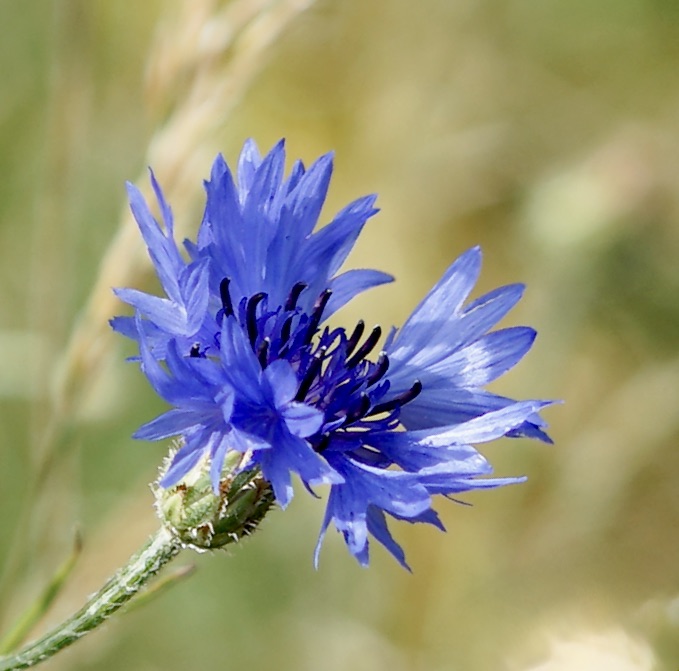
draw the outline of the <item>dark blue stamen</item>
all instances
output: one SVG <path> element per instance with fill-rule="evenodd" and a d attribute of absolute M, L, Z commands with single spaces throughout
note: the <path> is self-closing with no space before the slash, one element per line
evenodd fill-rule
<path fill-rule="evenodd" d="M 313 357 L 304 375 L 297 392 L 295 400 L 300 402 L 304 400 L 314 381 L 320 372 L 324 357 L 326 353 L 326 348 L 322 347 Z"/>
<path fill-rule="evenodd" d="M 268 356 L 271 340 L 269 337 L 265 337 L 258 348 L 257 355 L 258 360 L 263 370 L 265 368 L 268 362 Z"/>
<path fill-rule="evenodd" d="M 297 282 L 293 287 L 288 297 L 284 307 L 284 311 L 289 311 L 294 310 L 297 304 L 297 301 L 302 292 L 308 285 L 303 282 Z"/>
<path fill-rule="evenodd" d="M 399 408 L 413 400 L 421 393 L 423 387 L 420 381 L 416 380 L 410 389 L 388 401 L 378 404 L 371 409 L 369 415 L 374 415 L 393 410 Z"/>
<path fill-rule="evenodd" d="M 198 358 L 201 356 L 200 349 L 200 345 L 199 343 L 195 343 L 191 346 L 190 350 L 189 355 L 192 358 Z"/>
<path fill-rule="evenodd" d="M 345 343 L 345 338 L 343 329 L 334 329 L 332 332 L 327 326 L 321 335 L 319 339 L 322 344 L 328 348 L 328 357 L 334 356 L 336 352 L 337 352 L 344 347 L 343 343 Z"/>
<path fill-rule="evenodd" d="M 379 355 L 374 367 L 366 379 L 366 385 L 370 386 L 372 385 L 382 378 L 387 371 L 390 363 L 386 352 L 382 351 Z"/>
<path fill-rule="evenodd" d="M 223 307 L 224 315 L 229 316 L 233 315 L 234 313 L 232 302 L 230 295 L 229 286 L 231 281 L 228 277 L 221 280 L 219 288 L 220 292 L 220 297 Z"/>
<path fill-rule="evenodd" d="M 314 451 L 320 453 L 324 451 L 327 447 L 330 441 L 330 435 L 326 433 L 323 433 L 320 438 L 313 446 Z"/>
<path fill-rule="evenodd" d="M 366 393 L 361 393 L 359 403 L 347 413 L 344 424 L 345 426 L 354 422 L 364 417 L 370 408 L 370 399 Z"/>
<path fill-rule="evenodd" d="M 347 357 L 349 357 L 357 345 L 361 338 L 363 334 L 365 328 L 365 324 L 363 320 L 359 320 L 351 335 L 348 339 L 346 344 L 345 353 Z"/>
<path fill-rule="evenodd" d="M 307 325 L 307 329 L 304 343 L 309 344 L 317 330 L 322 317 L 323 312 L 332 294 L 332 290 L 326 289 L 321 293 L 314 306 Z"/>
<path fill-rule="evenodd" d="M 255 294 L 248 300 L 246 310 L 246 321 L 248 336 L 252 347 L 254 348 L 257 338 L 258 333 L 256 312 L 258 306 L 266 296 L 266 292 L 260 292 Z"/>
<path fill-rule="evenodd" d="M 374 348 L 381 336 L 381 326 L 376 326 L 360 348 L 347 360 L 345 365 L 349 369 L 353 368 L 365 358 Z"/>
<path fill-rule="evenodd" d="M 281 350 L 281 354 L 285 351 L 283 347 L 288 341 L 290 337 L 293 318 L 294 318 L 294 315 L 289 315 L 286 319 L 281 328 L 280 336 Z"/>

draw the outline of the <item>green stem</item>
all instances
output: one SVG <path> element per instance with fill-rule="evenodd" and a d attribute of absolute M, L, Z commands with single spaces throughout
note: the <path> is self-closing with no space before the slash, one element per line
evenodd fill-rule
<path fill-rule="evenodd" d="M 132 556 L 128 563 L 115 574 L 80 610 L 37 641 L 11 655 L 0 658 L 0 671 L 12 671 L 31 667 L 52 656 L 98 626 L 133 597 L 147 581 L 151 578 L 181 550 L 182 544 L 163 526 L 147 543 L 142 549 Z"/>

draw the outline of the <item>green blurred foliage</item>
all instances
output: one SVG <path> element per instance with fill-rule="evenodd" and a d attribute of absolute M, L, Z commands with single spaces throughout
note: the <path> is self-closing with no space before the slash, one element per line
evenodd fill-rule
<path fill-rule="evenodd" d="M 396 530 L 415 572 L 406 574 L 377 547 L 369 571 L 357 568 L 337 537 L 330 535 L 317 573 L 310 563 L 323 506 L 301 492 L 287 512 L 273 512 L 261 532 L 230 556 L 186 556 L 198 564 L 198 573 L 148 605 L 116 620 L 50 663 L 54 669 L 274 668 L 340 670 L 645 669 L 679 668 L 679 488 L 679 348 L 679 4 L 666 0 L 424 0 L 320 0 L 295 16 L 250 64 L 251 37 L 211 51 L 225 25 L 209 20 L 227 6 L 214 0 L 127 3 L 87 0 L 17 3 L 0 1 L 2 82 L 0 100 L 0 278 L 1 400 L 0 561 L 9 559 L 18 541 L 20 560 L 0 586 L 4 629 L 37 593 L 68 552 L 75 522 L 82 524 L 86 549 L 75 579 L 44 624 L 71 611 L 138 546 L 155 524 L 147 483 L 154 478 L 164 446 L 132 443 L 131 431 L 163 409 L 134 366 L 123 362 L 130 345 L 102 336 L 102 354 L 71 385 L 81 391 L 54 422 L 65 351 L 124 212 L 124 179 L 136 180 L 163 140 L 165 162 L 154 166 L 187 233 L 199 224 L 202 182 L 218 150 L 233 161 L 245 137 L 255 137 L 263 149 L 286 136 L 290 154 L 308 159 L 335 148 L 337 161 L 326 218 L 353 197 L 377 191 L 382 212 L 366 231 L 349 263 L 393 272 L 398 282 L 359 299 L 337 319 L 399 324 L 454 257 L 472 243 L 484 246 L 485 266 L 479 291 L 518 280 L 528 283 L 527 297 L 507 323 L 531 323 L 541 334 L 530 356 L 494 388 L 517 397 L 561 397 L 567 403 L 548 411 L 555 447 L 510 440 L 485 449 L 500 475 L 526 473 L 528 484 L 467 497 L 474 507 L 439 504 L 449 534 L 403 525 Z M 214 89 L 237 78 L 232 97 L 206 121 L 192 95 L 196 83 L 212 76 Z M 190 186 L 170 188 L 183 169 Z M 31 485 L 44 463 L 50 464 L 38 488 Z M 147 269 L 139 267 L 139 285 L 151 286 Z"/>

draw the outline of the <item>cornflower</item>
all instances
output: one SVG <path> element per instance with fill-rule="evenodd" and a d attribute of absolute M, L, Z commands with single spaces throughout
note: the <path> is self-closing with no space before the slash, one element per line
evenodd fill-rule
<path fill-rule="evenodd" d="M 139 342 L 141 368 L 154 389 L 172 408 L 136 431 L 135 438 L 157 441 L 178 436 L 179 445 L 159 482 L 160 488 L 182 492 L 194 469 L 208 468 L 213 493 L 219 495 L 238 473 L 256 473 L 271 487 L 276 503 L 285 509 L 293 496 L 292 475 L 296 474 L 308 490 L 323 484 L 331 487 L 315 555 L 331 522 L 343 535 L 349 550 L 363 566 L 369 563 L 369 536 L 377 540 L 406 568 L 405 553 L 389 532 L 387 517 L 444 528 L 432 505 L 433 495 L 456 496 L 463 492 L 521 482 L 525 478 L 488 478 L 492 466 L 472 445 L 507 436 L 525 436 L 550 441 L 538 412 L 548 401 L 513 401 L 483 388 L 511 368 L 529 351 L 536 334 L 530 327 L 513 327 L 489 331 L 521 299 L 523 285 L 503 286 L 465 305 L 480 272 L 481 252 L 477 246 L 461 254 L 398 330 L 392 329 L 379 349 L 382 332 L 379 325 L 368 331 L 361 320 L 351 330 L 327 325 L 328 318 L 359 293 L 393 279 L 383 272 L 362 269 L 339 272 L 367 220 L 376 213 L 374 196 L 361 197 L 340 211 L 329 224 L 315 231 L 331 178 L 333 157 L 327 153 L 307 168 L 298 160 L 284 178 L 285 152 L 282 140 L 263 158 L 251 139 L 241 151 L 236 180 L 221 154 L 215 161 L 206 187 L 207 203 L 196 241 L 184 241 L 184 255 L 173 237 L 173 215 L 152 172 L 151 180 L 163 222 L 157 222 L 137 188 L 128 183 L 129 201 L 166 296 L 159 297 L 128 288 L 115 290 L 119 297 L 134 308 L 135 316 L 112 319 L 113 328 Z"/>
<path fill-rule="evenodd" d="M 363 565 L 369 564 L 369 538 L 377 540 L 407 569 L 404 551 L 391 535 L 387 518 L 444 528 L 431 503 L 436 494 L 454 499 L 463 492 L 522 482 L 524 477 L 492 478 L 490 463 L 472 446 L 502 437 L 524 436 L 551 442 L 539 413 L 549 400 L 516 401 L 490 392 L 484 387 L 515 365 L 531 347 L 536 331 L 525 326 L 491 330 L 521 298 L 523 285 L 504 286 L 467 302 L 480 272 L 481 252 L 476 246 L 459 256 L 399 329 L 392 329 L 383 340 L 380 326 L 367 331 L 362 320 L 350 330 L 327 324 L 336 311 L 362 291 L 392 280 L 390 276 L 374 270 L 339 271 L 367 220 L 376 213 L 373 195 L 353 201 L 323 228 L 315 230 L 330 182 L 333 155 L 324 155 L 307 169 L 298 160 L 286 179 L 283 141 L 262 158 L 253 141 L 247 141 L 240 156 L 236 181 L 221 155 L 216 158 L 206 185 L 207 203 L 195 243 L 185 240 L 183 252 L 174 239 L 172 213 L 152 172 L 151 179 L 163 222 L 157 222 L 137 188 L 127 185 L 131 206 L 166 296 L 155 296 L 130 288 L 115 290 L 119 297 L 134 308 L 134 315 L 112 319 L 113 328 L 138 342 L 141 368 L 155 390 L 172 408 L 136 431 L 136 438 L 151 440 L 177 439 L 154 487 L 161 526 L 142 548 L 77 611 L 38 640 L 15 652 L 16 645 L 66 576 L 61 570 L 42 598 L 0 643 L 0 671 L 18 671 L 49 658 L 107 620 L 184 548 L 208 550 L 234 543 L 253 532 L 274 504 L 286 509 L 293 495 L 293 473 L 311 493 L 322 484 L 330 488 L 314 559 L 316 564 L 323 539 L 331 523 L 341 532 L 351 553 Z"/>

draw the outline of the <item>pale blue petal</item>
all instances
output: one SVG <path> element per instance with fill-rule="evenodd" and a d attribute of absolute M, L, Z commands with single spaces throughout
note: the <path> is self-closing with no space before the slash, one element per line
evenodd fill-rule
<path fill-rule="evenodd" d="M 332 294 L 324 312 L 324 319 L 326 319 L 356 296 L 366 290 L 383 284 L 392 282 L 394 278 L 389 274 L 374 270 L 362 269 L 352 269 L 334 278 L 329 284 Z"/>

